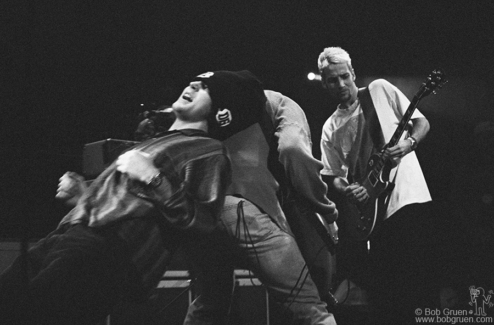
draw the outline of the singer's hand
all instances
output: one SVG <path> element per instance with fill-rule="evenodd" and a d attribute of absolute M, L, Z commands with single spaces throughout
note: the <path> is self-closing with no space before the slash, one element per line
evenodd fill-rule
<path fill-rule="evenodd" d="M 131 150 L 126 152 L 118 157 L 116 162 L 117 170 L 128 175 L 132 179 L 147 183 L 157 174 L 159 173 L 159 169 L 156 168 L 153 163 L 153 157 L 149 154 L 141 151 L 135 150 Z"/>
<path fill-rule="evenodd" d="M 135 136 L 138 141 L 143 141 L 152 137 L 156 134 L 155 122 L 151 119 L 147 118 L 140 122 L 135 132 Z"/>
<path fill-rule="evenodd" d="M 82 176 L 74 172 L 66 172 L 59 180 L 56 196 L 55 195 L 56 199 L 63 201 L 66 204 L 70 206 L 74 206 L 87 188 L 87 187 Z"/>

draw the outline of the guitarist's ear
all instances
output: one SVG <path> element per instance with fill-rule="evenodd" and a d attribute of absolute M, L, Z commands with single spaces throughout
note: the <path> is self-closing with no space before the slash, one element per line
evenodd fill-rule
<path fill-rule="evenodd" d="M 352 73 L 352 80 L 355 81 L 356 79 L 356 75 L 354 70 L 353 67 L 351 71 Z"/>

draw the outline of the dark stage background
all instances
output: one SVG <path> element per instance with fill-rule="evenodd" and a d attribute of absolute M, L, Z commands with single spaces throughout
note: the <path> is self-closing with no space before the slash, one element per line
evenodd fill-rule
<path fill-rule="evenodd" d="M 317 71 L 316 58 L 325 46 L 340 46 L 350 51 L 360 87 L 375 78 L 384 77 L 396 84 L 411 98 L 427 75 L 435 68 L 442 68 L 451 81 L 436 95 L 424 98 L 419 107 L 430 120 L 432 128 L 426 141 L 419 146 L 418 154 L 433 196 L 435 212 L 430 224 L 436 243 L 432 248 L 442 260 L 438 265 L 458 280 L 478 286 L 488 278 L 493 240 L 493 157 L 494 139 L 493 110 L 494 6 L 492 1 L 233 1 L 126 1 L 113 4 L 105 1 L 11 1 L 3 1 L 0 13 L 1 22 L 2 84 L 0 195 L 0 237 L 4 239 L 39 238 L 53 229 L 66 211 L 54 198 L 59 177 L 67 170 L 81 172 L 82 150 L 84 144 L 108 138 L 132 139 L 139 112 L 174 102 L 191 77 L 208 70 L 227 69 L 249 69 L 259 76 L 267 88 L 280 91 L 297 101 L 305 110 L 312 128 L 315 155 L 319 157 L 319 140 L 322 124 L 335 108 L 317 82 L 307 80 L 307 73 Z"/>

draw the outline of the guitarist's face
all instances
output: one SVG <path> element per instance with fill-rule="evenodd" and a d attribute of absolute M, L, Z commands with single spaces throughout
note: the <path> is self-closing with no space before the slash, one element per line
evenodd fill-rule
<path fill-rule="evenodd" d="M 345 61 L 341 63 L 333 64 L 329 64 L 323 71 L 323 84 L 328 90 L 331 96 L 337 99 L 341 104 L 345 104 L 350 105 L 357 99 L 358 89 L 355 83 L 355 74 L 353 70 L 349 66 Z"/>

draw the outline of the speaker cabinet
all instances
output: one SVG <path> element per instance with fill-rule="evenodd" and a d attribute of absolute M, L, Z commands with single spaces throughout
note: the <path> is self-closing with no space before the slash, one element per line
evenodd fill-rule
<path fill-rule="evenodd" d="M 229 320 L 229 324 L 250 325 L 269 325 L 270 320 L 269 315 L 269 297 L 267 291 L 260 281 L 256 278 L 247 270 L 235 270 L 235 287 Z"/>
<path fill-rule="evenodd" d="M 192 293 L 190 285 L 191 281 L 187 271 L 171 270 L 173 271 L 167 271 L 148 301 L 141 303 L 123 303 L 119 304 L 109 317 L 107 324 L 116 325 L 181 325 L 184 320 L 188 307 L 192 300 Z"/>
<path fill-rule="evenodd" d="M 194 298 L 194 288 L 187 271 L 174 270 L 166 272 L 162 280 L 155 290 L 153 296 L 143 304 L 127 303 L 121 303 L 108 318 L 106 325 L 182 325 L 189 305 Z M 262 284 L 247 271 L 243 270 L 235 270 L 235 287 L 229 320 L 229 324 L 242 325 L 269 325 L 269 300 L 267 292 Z"/>

